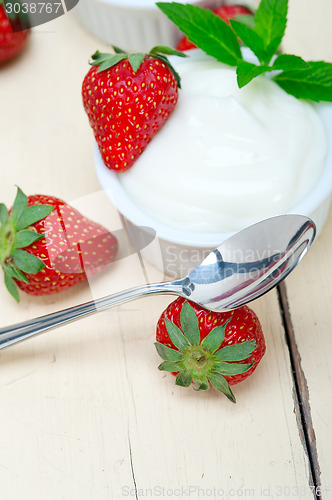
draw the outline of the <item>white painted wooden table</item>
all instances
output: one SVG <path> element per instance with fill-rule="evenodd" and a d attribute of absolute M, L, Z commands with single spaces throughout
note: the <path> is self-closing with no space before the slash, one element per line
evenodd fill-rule
<path fill-rule="evenodd" d="M 267 352 L 255 374 L 234 389 L 238 401 L 235 406 L 214 392 L 201 393 L 176 387 L 172 376 L 157 371 L 159 361 L 153 345 L 156 320 L 173 297 L 150 297 L 98 314 L 0 352 L 0 500 L 103 500 L 129 498 L 223 498 L 297 498 L 332 498 L 331 364 L 332 270 L 332 213 L 324 230 L 306 258 L 282 286 L 252 304 L 262 322 L 267 344 Z M 87 60 L 96 48 L 107 48 L 81 29 L 73 12 L 34 30 L 28 47 L 22 57 L 0 68 L 0 147 L 1 168 L 0 199 L 10 206 L 18 184 L 28 194 L 38 193 L 54 194 L 80 207 L 85 213 L 114 229 L 121 227 L 118 215 L 100 190 L 93 164 L 93 139 L 81 102 L 81 82 L 88 69 Z M 1 326 L 37 316 L 90 299 L 94 296 L 145 281 L 136 255 L 121 263 L 110 279 L 107 275 L 50 298 L 32 298 L 22 295 L 19 307 L 1 286 L 0 290 Z M 332 5 L 330 0 L 290 0 L 289 26 L 284 48 L 307 58 L 332 60 L 331 27 Z M 158 273 L 150 268 L 149 279 L 159 279 Z"/>

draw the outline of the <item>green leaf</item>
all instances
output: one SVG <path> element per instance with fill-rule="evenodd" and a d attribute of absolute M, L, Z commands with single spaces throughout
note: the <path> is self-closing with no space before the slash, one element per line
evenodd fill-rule
<path fill-rule="evenodd" d="M 242 58 L 239 41 L 231 27 L 219 17 L 207 9 L 188 4 L 168 3 L 161 2 L 156 4 L 169 19 L 184 33 L 188 36 L 190 40 L 208 54 L 214 57 L 219 61 L 235 67 Z"/>
<path fill-rule="evenodd" d="M 266 55 L 264 45 L 264 41 L 255 31 L 244 24 L 236 20 L 230 20 L 231 25 L 237 35 L 246 46 L 250 48 L 261 62 L 265 60 Z"/>
<path fill-rule="evenodd" d="M 112 54 L 108 56 L 108 58 L 97 59 L 89 64 L 95 66 L 99 66 L 98 70 L 97 71 L 98 73 L 106 70 L 114 66 L 123 60 L 128 58 L 128 54 Z"/>
<path fill-rule="evenodd" d="M 128 60 L 134 72 L 136 72 L 140 67 L 144 59 L 144 53 L 133 53 L 135 54 L 131 54 L 128 56 Z"/>
<path fill-rule="evenodd" d="M 33 231 L 26 230 L 22 230 L 18 232 L 17 231 L 13 244 L 13 248 L 21 248 L 29 246 L 29 245 L 38 240 L 43 238 L 45 236 L 44 234 L 40 234 Z"/>
<path fill-rule="evenodd" d="M 3 266 L 4 272 L 10 276 L 21 281 L 26 282 L 24 283 L 29 283 L 29 281 L 27 277 L 16 267 L 11 264 L 6 264 L 8 265 Z"/>
<path fill-rule="evenodd" d="M 298 56 L 287 54 L 280 54 L 274 61 L 272 67 L 275 70 L 288 70 L 301 69 L 305 69 L 309 67 L 309 64 L 300 57 Z"/>
<path fill-rule="evenodd" d="M 194 388 L 194 390 L 199 391 L 205 390 L 203 391 L 209 390 L 210 386 L 207 377 L 203 377 L 200 379 L 193 377 L 193 382 L 198 385 L 198 388 Z"/>
<path fill-rule="evenodd" d="M 168 55 L 173 55 L 181 57 L 188 57 L 187 54 L 186 54 L 168 46 L 155 46 L 150 50 L 149 55 L 161 54 Z"/>
<path fill-rule="evenodd" d="M 252 80 L 258 76 L 268 71 L 271 71 L 271 68 L 268 66 L 258 66 L 254 64 L 245 61 L 241 61 L 238 66 L 236 71 L 237 75 L 237 80 L 239 88 L 241 88 L 248 84 Z"/>
<path fill-rule="evenodd" d="M 288 0 L 261 0 L 255 15 L 255 31 L 264 41 L 264 47 L 266 51 L 266 55 L 265 64 L 269 63 L 272 57 L 277 50 L 281 42 L 285 32 L 287 22 Z"/>
<path fill-rule="evenodd" d="M 244 24 L 250 28 L 254 30 L 255 24 L 255 19 L 253 15 L 247 14 L 242 14 L 240 15 L 236 15 L 235 20 L 236 20 Z"/>
<path fill-rule="evenodd" d="M 15 224 L 18 219 L 26 207 L 28 202 L 28 198 L 27 197 L 18 186 L 17 189 L 17 194 L 12 208 L 10 217 L 14 224 Z"/>
<path fill-rule="evenodd" d="M 6 207 L 3 203 L 0 203 L 0 222 L 1 224 L 5 224 L 7 222 L 8 218 L 8 211 Z"/>
<path fill-rule="evenodd" d="M 180 351 L 184 351 L 190 345 L 188 340 L 184 335 L 180 329 L 167 318 L 165 318 L 165 322 L 168 334 L 169 334 L 170 338 L 173 343 Z"/>
<path fill-rule="evenodd" d="M 298 98 L 309 99 L 316 101 L 327 101 L 332 102 L 332 63 L 328 63 L 323 61 L 308 61 L 309 68 L 284 71 L 272 78 L 273 80 L 288 93 Z"/>
<path fill-rule="evenodd" d="M 230 320 L 229 318 L 224 324 L 214 328 L 210 332 L 201 343 L 203 347 L 207 349 L 208 351 L 212 353 L 218 349 L 221 345 L 224 340 L 226 327 Z"/>
<path fill-rule="evenodd" d="M 209 374 L 208 378 L 213 387 L 217 390 L 223 393 L 228 399 L 234 403 L 236 402 L 235 396 L 234 395 L 227 381 L 221 374 L 213 372 L 213 373 Z"/>
<path fill-rule="evenodd" d="M 191 345 L 199 345 L 200 341 L 200 335 L 198 319 L 194 309 L 189 303 L 190 302 L 185 301 L 182 307 L 180 317 L 181 327 L 184 334 L 188 340 Z"/>
<path fill-rule="evenodd" d="M 250 340 L 241 343 L 227 346 L 224 347 L 215 353 L 213 357 L 215 361 L 219 362 L 220 361 L 241 361 L 247 359 L 253 352 L 257 346 L 256 341 Z"/>
<path fill-rule="evenodd" d="M 158 353 L 161 358 L 167 361 L 177 362 L 181 360 L 182 356 L 181 352 L 171 348 L 159 342 L 155 342 L 155 346 Z"/>
<path fill-rule="evenodd" d="M 17 231 L 24 229 L 41 220 L 48 216 L 53 210 L 54 206 L 50 205 L 31 205 L 24 209 L 18 219 L 16 223 L 16 227 Z"/>
<path fill-rule="evenodd" d="M 126 54 L 126 52 L 122 49 L 114 45 L 112 45 L 112 47 L 115 52 L 115 53 L 120 54 Z"/>
<path fill-rule="evenodd" d="M 182 363 L 173 361 L 163 361 L 158 367 L 158 369 L 162 371 L 177 372 L 183 370 L 183 366 Z"/>
<path fill-rule="evenodd" d="M 248 364 L 238 363 L 233 363 L 221 362 L 215 367 L 215 371 L 220 374 L 229 376 L 236 375 L 244 373 L 250 369 L 253 365 L 253 363 Z"/>
<path fill-rule="evenodd" d="M 184 387 L 189 387 L 192 381 L 192 377 L 190 372 L 188 371 L 180 371 L 177 376 L 175 384 Z"/>
<path fill-rule="evenodd" d="M 18 267 L 20 269 L 24 272 L 30 274 L 35 274 L 45 267 L 45 264 L 37 257 L 23 250 L 19 249 L 13 249 L 11 253 L 15 263 Z"/>
<path fill-rule="evenodd" d="M 7 289 L 17 302 L 19 302 L 19 295 L 17 286 L 14 280 L 11 276 L 6 273 L 5 273 L 4 277 L 4 281 Z"/>

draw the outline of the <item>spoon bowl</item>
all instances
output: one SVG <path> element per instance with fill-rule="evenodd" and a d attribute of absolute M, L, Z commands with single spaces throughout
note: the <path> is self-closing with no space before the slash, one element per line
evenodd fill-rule
<path fill-rule="evenodd" d="M 76 306 L 46 315 L 14 325 L 0 329 L 0 349 L 4 348 L 57 327 L 94 313 L 138 298 L 144 295 L 166 293 L 184 297 L 207 309 L 219 312 L 235 309 L 257 298 L 272 289 L 286 277 L 300 261 L 309 249 L 315 237 L 316 229 L 312 220 L 307 217 L 299 215 L 282 215 L 261 221 L 237 233 L 221 244 L 213 251 L 187 276 L 178 280 L 139 286 Z"/>

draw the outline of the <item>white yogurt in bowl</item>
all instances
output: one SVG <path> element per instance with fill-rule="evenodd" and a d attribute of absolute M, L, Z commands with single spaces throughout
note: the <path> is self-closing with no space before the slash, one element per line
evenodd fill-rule
<path fill-rule="evenodd" d="M 235 70 L 216 61 L 198 50 L 191 51 L 189 59 L 172 61 L 181 75 L 182 87 L 176 108 L 164 126 L 153 139 L 141 156 L 128 171 L 118 174 L 107 169 L 97 152 L 96 167 L 101 184 L 109 193 L 120 212 L 132 223 L 152 227 L 158 235 L 166 273 L 174 277 L 183 275 L 197 265 L 206 252 L 215 247 L 233 233 L 259 220 L 284 213 L 297 213 L 313 217 L 319 232 L 326 219 L 332 184 L 332 105 L 326 103 L 316 105 L 291 97 L 266 76 L 258 77 L 241 90 L 237 87 Z"/>

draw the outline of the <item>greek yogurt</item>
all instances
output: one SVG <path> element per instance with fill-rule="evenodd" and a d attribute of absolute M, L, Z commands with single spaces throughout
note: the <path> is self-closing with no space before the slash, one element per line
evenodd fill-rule
<path fill-rule="evenodd" d="M 237 85 L 235 69 L 222 64 L 198 50 L 190 52 L 188 59 L 177 59 L 172 62 L 181 76 L 182 87 L 176 108 L 164 126 L 153 139 L 131 169 L 119 175 L 120 182 L 134 203 L 149 215 L 170 226 L 187 231 L 208 232 L 222 232 L 235 231 L 264 218 L 287 212 L 310 192 L 321 176 L 327 151 L 327 141 L 322 123 L 313 105 L 295 98 L 286 93 L 268 77 L 260 76 L 240 90 Z"/>

